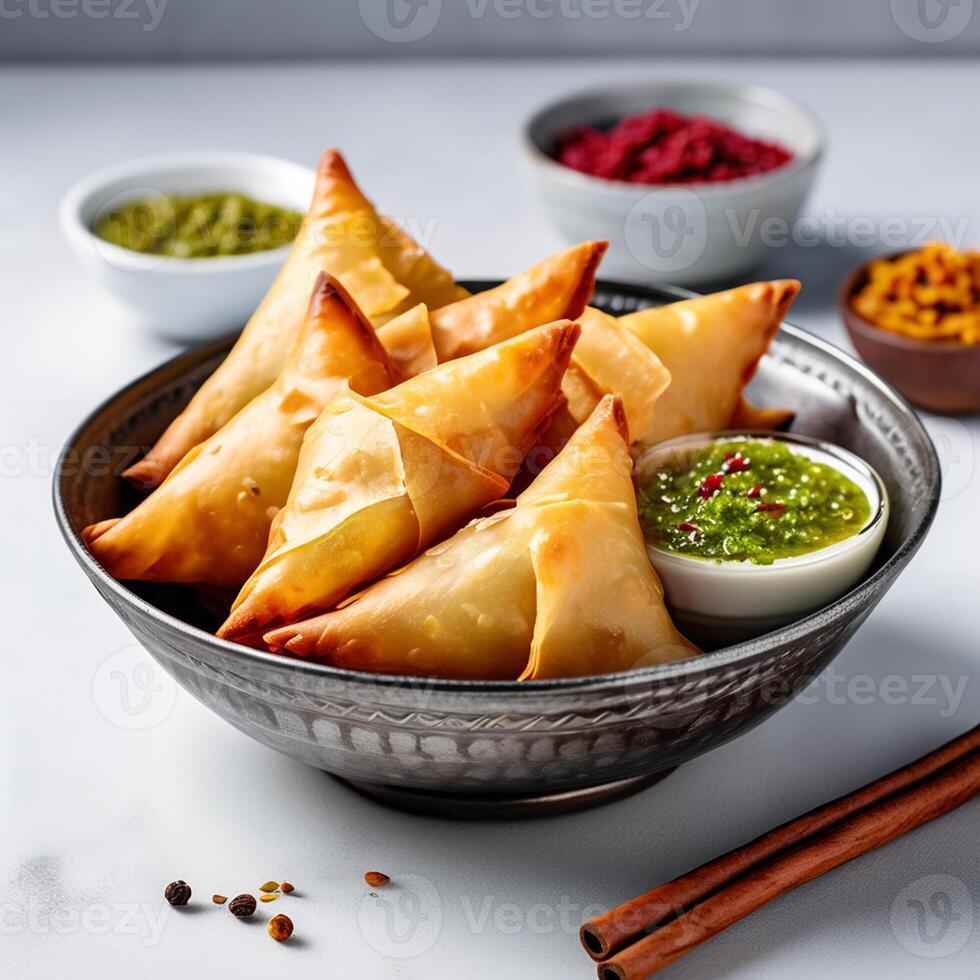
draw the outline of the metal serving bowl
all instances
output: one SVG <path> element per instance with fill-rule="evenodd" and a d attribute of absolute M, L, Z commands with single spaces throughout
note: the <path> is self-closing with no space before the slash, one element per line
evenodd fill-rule
<path fill-rule="evenodd" d="M 407 808 L 470 815 L 554 811 L 614 798 L 647 784 L 678 765 L 748 730 L 792 697 L 842 649 L 922 543 L 937 508 L 940 482 L 938 462 L 928 435 L 908 405 L 869 370 L 826 343 L 794 327 L 783 324 L 749 391 L 760 403 L 791 407 L 798 413 L 792 430 L 842 445 L 867 460 L 885 481 L 893 509 L 879 556 L 862 582 L 843 597 L 794 623 L 759 637 L 688 660 L 621 674 L 526 683 L 450 681 L 367 674 L 295 660 L 238 646 L 211 635 L 218 621 L 188 589 L 174 587 L 117 583 L 91 558 L 78 533 L 85 525 L 125 511 L 134 502 L 118 473 L 154 441 L 228 352 L 233 337 L 179 356 L 131 384 L 95 410 L 70 437 L 54 474 L 55 516 L 70 550 L 100 593 L 150 653 L 184 688 L 240 730 L 281 752 L 347 780 L 358 789 Z M 649 288 L 600 282 L 594 304 L 614 315 L 691 296 L 674 288 Z M 494 282 L 466 283 L 471 290 L 488 289 Z"/>

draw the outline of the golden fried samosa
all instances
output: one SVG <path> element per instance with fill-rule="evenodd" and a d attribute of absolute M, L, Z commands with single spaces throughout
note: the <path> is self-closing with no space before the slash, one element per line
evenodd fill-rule
<path fill-rule="evenodd" d="M 696 431 L 730 428 L 776 428 L 791 419 L 793 412 L 774 408 L 756 408 L 744 398 L 743 390 L 800 286 L 796 281 L 788 280 L 749 285 L 616 318 L 589 306 L 579 318 L 583 331 L 562 384 L 568 405 L 556 413 L 539 446 L 532 448 L 517 484 L 522 486 L 552 459 L 605 393 L 623 398 L 633 444 L 642 448 L 672 437 Z"/>
<path fill-rule="evenodd" d="M 631 439 L 640 441 L 652 426 L 660 397 L 670 384 L 670 373 L 654 352 L 614 317 L 593 308 L 588 308 L 579 318 L 582 333 L 573 353 L 572 363 L 562 383 L 570 414 L 579 425 L 587 419 L 604 394 L 617 395 L 622 400 Z"/>
<path fill-rule="evenodd" d="M 577 319 L 594 287 L 595 269 L 606 247 L 606 242 L 586 242 L 549 257 L 498 287 L 470 296 L 439 309 L 430 311 L 417 307 L 379 328 L 378 335 L 404 376 L 413 376 L 441 362 L 480 350 L 539 325 L 561 319 Z"/>
<path fill-rule="evenodd" d="M 477 520 L 398 571 L 370 587 L 337 610 L 265 635 L 268 646 L 351 669 L 466 679 L 536 679 L 593 675 L 678 659 L 697 652 L 675 629 L 664 606 L 662 587 L 648 559 L 637 516 L 625 415 L 620 400 L 607 395 L 554 461 L 518 499 L 514 507 Z"/>
<path fill-rule="evenodd" d="M 456 284 L 451 273 L 439 264 L 393 219 L 379 215 L 380 235 L 377 242 L 381 259 L 385 267 L 396 281 L 408 289 L 409 296 L 398 306 L 391 310 L 380 312 L 371 319 L 376 326 L 386 323 L 415 303 L 424 302 L 431 310 L 443 307 L 469 296 L 468 291 Z"/>
<path fill-rule="evenodd" d="M 389 356 L 397 367 L 400 378 L 404 380 L 415 376 L 436 366 L 438 361 L 433 341 L 427 306 L 419 304 L 377 329 L 377 335 Z"/>
<path fill-rule="evenodd" d="M 562 319 L 578 319 L 594 290 L 596 269 L 608 246 L 607 241 L 590 241 L 578 244 L 538 262 L 496 288 L 482 292 L 439 309 L 430 308 L 430 320 L 434 344 L 440 363 L 484 349 L 539 325 Z"/>
<path fill-rule="evenodd" d="M 379 216 L 355 183 L 340 153 L 328 149 L 321 158 L 311 205 L 280 272 L 225 360 L 195 395 L 183 412 L 175 419 L 147 455 L 124 473 L 124 477 L 145 490 L 157 486 L 186 453 L 224 425 L 233 415 L 274 382 L 303 323 L 313 285 L 322 270 L 336 276 L 375 326 L 422 301 L 431 307 L 453 302 L 461 295 L 448 272 L 436 264 L 418 245 Z"/>
<path fill-rule="evenodd" d="M 615 394 L 622 400 L 629 432 L 636 442 L 652 427 L 657 400 L 670 383 L 670 375 L 657 356 L 615 318 L 589 306 L 578 319 L 582 332 L 562 383 L 566 404 L 556 412 L 537 446 L 532 448 L 515 483 L 516 490 L 523 489 L 564 446 L 580 424 L 588 418 L 605 394 Z"/>
<path fill-rule="evenodd" d="M 84 535 L 92 554 L 115 578 L 203 584 L 239 588 L 260 562 L 266 548 L 272 517 L 287 500 L 304 434 L 327 404 L 349 388 L 366 396 L 384 390 L 398 378 L 371 325 L 336 280 L 322 273 L 314 288 L 307 319 L 277 380 L 213 435 L 186 454 L 160 487 L 124 518 L 107 521 L 86 529 Z"/>
<path fill-rule="evenodd" d="M 653 351 L 670 373 L 671 383 L 658 400 L 650 429 L 634 438 L 643 447 L 683 434 L 729 428 L 741 406 L 742 393 L 801 286 L 795 279 L 753 283 L 722 292 L 636 312 L 617 319 Z"/>
<path fill-rule="evenodd" d="M 535 329 L 482 352 L 437 367 L 372 398 L 342 397 L 330 404 L 306 435 L 288 502 L 274 520 L 265 557 L 241 591 L 219 636 L 255 643 L 264 631 L 331 607 L 358 586 L 386 572 L 452 532 L 485 505 L 502 497 L 526 452 L 561 401 L 560 382 L 579 331 L 576 324 L 564 321 Z"/>

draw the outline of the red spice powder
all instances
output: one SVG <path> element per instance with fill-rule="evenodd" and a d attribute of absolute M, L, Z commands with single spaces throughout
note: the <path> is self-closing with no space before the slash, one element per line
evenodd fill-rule
<path fill-rule="evenodd" d="M 556 159 L 563 164 L 584 173 L 608 179 L 644 184 L 716 183 L 770 171 L 787 164 L 794 155 L 782 146 L 748 137 L 715 120 L 705 117 L 688 117 L 668 109 L 656 108 L 624 119 L 607 131 L 583 124 L 558 134 Z"/>

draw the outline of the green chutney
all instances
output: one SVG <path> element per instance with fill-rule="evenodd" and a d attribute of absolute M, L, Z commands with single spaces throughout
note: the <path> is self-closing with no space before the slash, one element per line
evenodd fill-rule
<path fill-rule="evenodd" d="M 867 523 L 872 512 L 866 494 L 850 479 L 831 466 L 812 459 L 778 440 L 741 439 L 714 443 L 694 452 L 683 465 L 665 464 L 642 482 L 639 493 L 640 520 L 649 543 L 664 551 L 718 561 L 747 561 L 761 565 L 821 549 L 858 533 Z"/>
<path fill-rule="evenodd" d="M 241 255 L 279 248 L 290 243 L 296 236 L 303 216 L 299 212 L 260 202 L 240 193 L 211 193 L 187 197 L 157 195 L 112 209 L 98 218 L 93 230 L 98 237 L 117 246 L 141 253 L 179 258 L 200 258 Z"/>

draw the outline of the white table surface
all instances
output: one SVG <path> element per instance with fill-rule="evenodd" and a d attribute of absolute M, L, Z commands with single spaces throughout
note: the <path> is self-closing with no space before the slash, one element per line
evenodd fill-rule
<path fill-rule="evenodd" d="M 390 214 L 433 222 L 431 248 L 461 275 L 509 275 L 562 244 L 528 204 L 516 150 L 517 122 L 535 105 L 571 87 L 640 75 L 703 76 L 774 83 L 810 103 L 826 122 L 830 151 L 807 213 L 833 220 L 888 218 L 965 222 L 966 241 L 980 241 L 975 102 L 980 66 L 963 63 L 692 61 L 681 63 L 549 61 L 452 64 L 27 69 L 0 71 L 0 429 L 3 560 L 0 567 L 6 669 L 0 687 L 0 975 L 29 978 L 261 976 L 438 978 L 515 976 L 584 978 L 595 975 L 575 936 L 583 915 L 625 899 L 938 745 L 979 721 L 978 598 L 980 422 L 931 418 L 948 483 L 936 523 L 919 555 L 826 675 L 759 729 L 682 768 L 657 787 L 606 809 L 530 823 L 464 824 L 397 814 L 360 798 L 322 774 L 280 756 L 239 734 L 157 672 L 149 689 L 130 635 L 87 582 L 59 539 L 49 504 L 52 456 L 78 419 L 111 391 L 174 353 L 174 346 L 133 329 L 131 319 L 77 269 L 55 226 L 56 200 L 75 178 L 118 159 L 186 147 L 273 152 L 311 165 L 326 144 L 342 146 L 365 187 Z M 674 977 L 976 977 L 980 968 L 980 799 L 944 819 L 784 897 L 672 967 Z M 854 250 L 830 245 L 780 250 L 769 271 L 800 276 L 806 287 L 791 319 L 835 342 L 845 343 L 833 307 L 833 288 Z M 284 875 L 303 892 L 269 907 L 293 915 L 297 940 L 285 948 L 207 902 L 214 890 L 231 895 Z M 366 898 L 360 875 L 375 867 L 414 887 L 422 906 L 397 905 L 409 889 Z M 162 887 L 179 876 L 193 884 L 198 911 L 184 914 L 163 904 Z M 943 921 L 928 910 L 935 891 L 949 895 L 952 917 Z M 924 932 L 915 925 L 914 900 L 926 902 Z"/>

